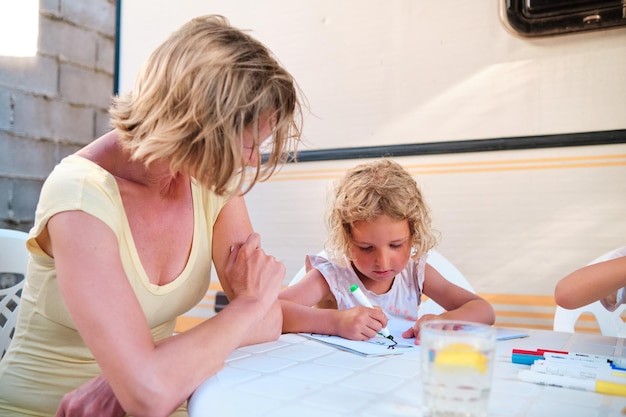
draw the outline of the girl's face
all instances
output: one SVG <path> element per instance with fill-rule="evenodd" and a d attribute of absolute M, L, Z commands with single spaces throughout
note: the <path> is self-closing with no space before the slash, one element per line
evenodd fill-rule
<path fill-rule="evenodd" d="M 385 214 L 371 221 L 358 221 L 351 227 L 352 239 L 350 243 L 351 259 L 364 285 L 371 291 L 379 293 L 386 292 L 390 287 L 395 276 L 404 269 L 410 259 L 411 247 L 411 241 L 408 220 L 393 220 Z"/>

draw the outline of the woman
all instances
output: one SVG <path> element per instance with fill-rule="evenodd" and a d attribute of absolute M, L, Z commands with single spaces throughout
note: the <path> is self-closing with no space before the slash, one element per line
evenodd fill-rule
<path fill-rule="evenodd" d="M 282 318 L 277 296 L 285 273 L 284 266 L 262 250 L 259 236 L 253 232 L 241 191 L 268 177 L 295 149 L 300 137 L 300 107 L 293 78 L 278 64 L 266 47 L 219 16 L 204 16 L 186 23 L 154 51 L 139 74 L 132 92 L 115 100 L 111 110 L 113 130 L 64 160 L 55 168 L 43 187 L 28 245 L 31 256 L 14 339 L 0 366 L 0 415 L 53 415 L 67 392 L 57 415 L 131 414 L 135 416 L 186 415 L 184 402 L 201 382 L 221 369 L 226 358 L 238 345 L 273 340 L 280 335 Z M 212 263 L 231 302 L 221 313 L 186 332 L 172 337 L 176 317 L 200 302 L 208 287 Z M 262 164 L 259 148 L 263 142 L 269 153 L 266 163 Z M 254 174 L 244 188 L 246 167 L 251 167 Z"/>

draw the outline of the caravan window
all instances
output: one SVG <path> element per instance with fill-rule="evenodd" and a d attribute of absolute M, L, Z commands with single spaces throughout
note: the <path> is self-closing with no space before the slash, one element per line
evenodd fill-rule
<path fill-rule="evenodd" d="M 541 36 L 554 35 L 591 30 L 612 28 L 626 25 L 626 4 L 621 0 L 501 0 L 504 20 L 506 25 L 519 34 L 526 36 Z"/>

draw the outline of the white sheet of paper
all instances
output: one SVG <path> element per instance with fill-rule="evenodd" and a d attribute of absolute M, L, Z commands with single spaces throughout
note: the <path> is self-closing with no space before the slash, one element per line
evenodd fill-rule
<path fill-rule="evenodd" d="M 511 339 L 528 337 L 529 335 L 526 331 L 509 328 L 497 328 L 497 332 L 496 337 L 497 340 L 507 340 Z"/>
<path fill-rule="evenodd" d="M 300 333 L 301 335 L 346 351 L 364 356 L 396 355 L 411 352 L 420 346 L 414 344 L 414 338 L 408 339 L 402 338 L 402 333 L 413 325 L 412 321 L 390 318 L 387 327 L 397 344 L 394 347 L 394 342 L 379 335 L 367 341 L 357 341 L 351 340 L 338 336 L 307 333 Z M 528 337 L 528 333 L 521 330 L 506 328 L 497 328 L 497 340 L 507 340 L 517 338 Z"/>
<path fill-rule="evenodd" d="M 412 321 L 390 318 L 387 327 L 394 339 L 394 342 L 380 335 L 366 341 L 356 341 L 337 336 L 306 333 L 300 333 L 301 335 L 346 351 L 364 356 L 398 355 L 412 351 L 420 346 L 414 345 L 414 338 L 406 339 L 402 339 L 402 333 L 413 325 Z M 397 346 L 393 343 L 397 341 Z"/>

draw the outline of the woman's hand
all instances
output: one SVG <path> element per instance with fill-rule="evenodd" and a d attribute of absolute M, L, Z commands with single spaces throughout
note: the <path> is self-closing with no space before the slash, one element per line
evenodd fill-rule
<path fill-rule="evenodd" d="M 266 254 L 260 246 L 260 236 L 256 233 L 252 233 L 241 246 L 233 246 L 224 271 L 226 280 L 225 284 L 229 286 L 234 298 L 243 297 L 259 300 L 269 308 L 277 299 L 285 274 L 285 266 L 273 257 Z"/>
<path fill-rule="evenodd" d="M 93 416 L 106 417 L 124 417 L 126 414 L 122 408 L 106 379 L 100 375 L 63 396 L 61 403 L 55 417 L 89 417 Z"/>

